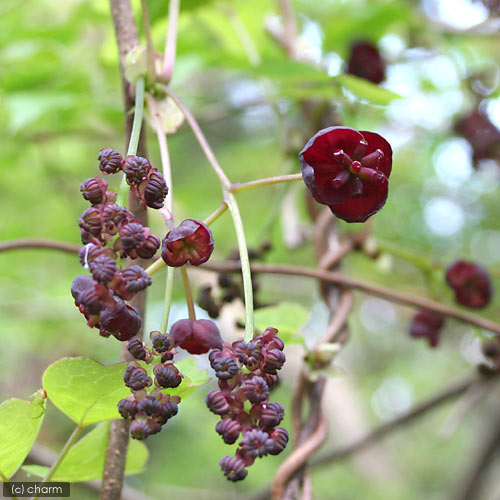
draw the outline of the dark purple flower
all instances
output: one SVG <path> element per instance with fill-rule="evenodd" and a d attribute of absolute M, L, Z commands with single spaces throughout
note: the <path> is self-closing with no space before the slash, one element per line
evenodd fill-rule
<path fill-rule="evenodd" d="M 364 222 L 383 207 L 388 195 L 388 181 L 392 165 L 392 149 L 388 142 L 378 134 L 364 131 L 360 132 L 348 127 L 332 127 L 321 130 L 310 139 L 299 155 L 303 179 L 311 194 L 317 202 L 327 205 L 336 216 L 348 222 Z"/>
<path fill-rule="evenodd" d="M 240 362 L 244 364 L 249 370 L 253 370 L 258 367 L 261 359 L 261 351 L 260 346 L 258 343 L 251 341 L 247 343 L 243 341 L 234 343 L 234 352 Z"/>
<path fill-rule="evenodd" d="M 139 420 L 135 420 L 131 423 L 130 428 L 130 434 L 133 439 L 142 440 L 146 439 L 151 433 L 151 429 L 146 420 L 141 419 Z"/>
<path fill-rule="evenodd" d="M 219 331 L 215 323 L 209 320 L 191 320 L 185 319 L 178 321 L 171 326 L 170 333 L 175 340 L 175 344 L 186 350 L 192 354 L 203 354 L 214 348 L 222 349 L 222 339 Z"/>
<path fill-rule="evenodd" d="M 139 412 L 143 412 L 147 415 L 151 416 L 160 411 L 161 411 L 161 403 L 153 394 L 148 394 L 138 402 L 137 408 Z"/>
<path fill-rule="evenodd" d="M 130 354 L 136 359 L 141 360 L 145 360 L 147 356 L 147 352 L 143 341 L 138 338 L 134 337 L 129 342 L 127 348 Z"/>
<path fill-rule="evenodd" d="M 274 441 L 270 437 L 268 433 L 263 431 L 260 429 L 253 429 L 244 433 L 244 438 L 240 445 L 247 456 L 254 458 L 262 457 L 274 450 Z"/>
<path fill-rule="evenodd" d="M 189 262 L 193 265 L 198 266 L 207 261 L 210 257 L 214 248 L 214 241 L 210 229 L 203 223 L 192 219 L 188 219 L 183 221 L 180 225 L 169 232 L 163 241 L 162 257 L 166 264 L 172 267 L 179 267 L 184 265 Z"/>
<path fill-rule="evenodd" d="M 272 428 L 277 426 L 283 420 L 285 412 L 284 408 L 281 404 L 277 403 L 269 403 L 263 408 L 261 412 L 260 423 L 261 426 L 267 428 Z"/>
<path fill-rule="evenodd" d="M 93 205 L 101 204 L 106 198 L 106 193 L 108 188 L 108 184 L 104 179 L 100 177 L 86 179 L 80 186 L 80 190 L 84 198 L 88 201 Z"/>
<path fill-rule="evenodd" d="M 168 192 L 168 188 L 165 179 L 161 173 L 157 171 L 154 171 L 149 175 L 144 192 L 144 199 L 147 206 L 156 209 L 163 208 L 164 200 Z"/>
<path fill-rule="evenodd" d="M 100 255 L 90 262 L 90 270 L 94 279 L 99 283 L 106 285 L 114 278 L 115 274 L 118 270 L 115 260 L 105 255 Z"/>
<path fill-rule="evenodd" d="M 152 281 L 151 277 L 146 272 L 141 266 L 137 265 L 133 265 L 125 269 L 120 273 L 124 281 L 126 290 L 129 292 L 136 293 L 143 290 L 147 287 L 151 285 Z"/>
<path fill-rule="evenodd" d="M 146 238 L 142 245 L 136 249 L 137 254 L 140 258 L 147 259 L 151 259 L 155 255 L 161 244 L 161 240 L 156 236 L 150 233 Z"/>
<path fill-rule="evenodd" d="M 285 449 L 289 439 L 288 433 L 285 428 L 279 427 L 275 428 L 270 434 L 270 438 L 272 439 L 273 443 L 273 447 L 271 451 L 268 452 L 272 455 L 277 455 Z"/>
<path fill-rule="evenodd" d="M 132 396 L 127 398 L 120 400 L 118 404 L 118 410 L 120 414 L 123 418 L 130 418 L 134 417 L 137 412 L 137 400 Z"/>
<path fill-rule="evenodd" d="M 349 59 L 347 73 L 363 78 L 377 84 L 381 83 L 385 77 L 385 64 L 377 48 L 369 42 L 359 41 L 352 44 Z"/>
<path fill-rule="evenodd" d="M 232 444 L 238 439 L 240 432 L 240 427 L 239 423 L 235 420 L 228 418 L 226 418 L 217 423 L 216 428 L 216 432 L 221 435 L 223 439 L 226 444 Z"/>
<path fill-rule="evenodd" d="M 137 309 L 127 304 L 121 299 L 114 297 L 114 305 L 112 306 L 106 304 L 101 311 L 99 322 L 102 330 L 113 334 L 118 340 L 123 341 L 129 340 L 139 332 L 142 323 L 140 315 Z"/>
<path fill-rule="evenodd" d="M 136 186 L 142 182 L 146 177 L 148 173 L 151 168 L 151 165 L 148 159 L 134 155 L 129 155 L 125 157 L 123 162 L 122 169 L 126 176 L 127 183 L 130 185 L 134 185 Z"/>
<path fill-rule="evenodd" d="M 152 379 L 148 375 L 145 369 L 140 366 L 133 363 L 127 365 L 125 373 L 123 377 L 126 386 L 135 391 L 141 390 L 152 385 Z"/>
<path fill-rule="evenodd" d="M 426 310 L 420 310 L 414 315 L 410 328 L 410 336 L 417 338 L 426 337 L 431 347 L 436 347 L 439 342 L 440 330 L 444 323 L 445 318 L 441 314 Z"/>
<path fill-rule="evenodd" d="M 231 357 L 218 357 L 211 362 L 211 365 L 215 372 L 216 377 L 222 380 L 227 380 L 233 377 L 238 373 L 239 369 L 237 364 L 235 360 Z"/>
<path fill-rule="evenodd" d="M 265 353 L 264 358 L 264 362 L 263 371 L 269 374 L 276 374 L 277 371 L 281 369 L 286 360 L 286 356 L 281 350 L 275 349 L 271 349 Z"/>
<path fill-rule="evenodd" d="M 159 332 L 151 332 L 152 344 L 155 351 L 159 353 L 163 353 L 172 349 L 174 345 L 174 340 L 172 336 L 167 334 L 162 334 Z"/>
<path fill-rule="evenodd" d="M 98 158 L 99 162 L 99 169 L 105 174 L 113 174 L 121 170 L 122 166 L 122 161 L 123 159 L 121 154 L 111 148 L 103 148 L 99 153 Z"/>
<path fill-rule="evenodd" d="M 224 474 L 227 479 L 234 482 L 242 480 L 247 476 L 248 472 L 246 468 L 246 464 L 244 460 L 237 456 L 226 456 L 221 459 L 219 463 Z"/>
<path fill-rule="evenodd" d="M 256 404 L 260 403 L 267 400 L 269 396 L 269 390 L 268 386 L 266 382 L 262 377 L 258 376 L 254 376 L 244 381 L 241 386 L 241 390 L 244 395 L 251 403 Z"/>
<path fill-rule="evenodd" d="M 206 404 L 210 411 L 218 415 L 222 415 L 226 414 L 229 410 L 230 406 L 226 398 L 222 392 L 215 389 L 210 391 L 207 395 L 206 400 Z"/>
<path fill-rule="evenodd" d="M 163 364 L 159 364 L 155 366 L 153 372 L 155 376 L 155 379 L 158 385 L 163 388 L 174 388 L 179 386 L 182 380 L 182 378 L 177 368 L 171 363 L 167 363 Z"/>
<path fill-rule="evenodd" d="M 476 309 L 485 307 L 490 301 L 492 294 L 492 287 L 489 273 L 483 268 L 476 263 L 460 260 L 451 264 L 446 271 L 446 281 L 450 287 L 454 290 L 456 301 L 463 306 Z"/>

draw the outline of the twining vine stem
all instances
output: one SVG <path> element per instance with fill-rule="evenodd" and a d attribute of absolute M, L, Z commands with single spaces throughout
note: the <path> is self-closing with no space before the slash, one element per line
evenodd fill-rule
<path fill-rule="evenodd" d="M 170 158 L 167 139 L 163 126 L 157 103 L 150 95 L 146 95 L 147 101 L 154 119 L 157 138 L 160 150 L 160 156 L 163 174 L 169 188 L 165 201 L 167 206 L 168 216 L 165 221 L 170 228 L 174 228 L 173 198 L 172 175 Z M 167 330 L 173 294 L 174 276 L 174 267 L 168 267 L 165 285 L 164 300 L 164 305 L 160 329 L 161 333 L 166 333 Z"/>
<path fill-rule="evenodd" d="M 127 155 L 136 155 L 141 132 L 143 118 L 144 106 L 145 82 L 144 77 L 139 77 L 136 83 L 135 110 L 131 134 L 127 151 Z M 126 177 L 124 174 L 120 185 L 116 203 L 119 205 L 123 206 L 128 192 L 128 185 L 126 181 Z"/>
<path fill-rule="evenodd" d="M 41 481 L 41 484 L 48 482 L 52 477 L 62 462 L 84 428 L 80 425 L 77 425 L 70 436 L 66 442 L 57 459 L 46 474 Z M 41 496 L 38 495 L 32 499 L 36 500 Z"/>

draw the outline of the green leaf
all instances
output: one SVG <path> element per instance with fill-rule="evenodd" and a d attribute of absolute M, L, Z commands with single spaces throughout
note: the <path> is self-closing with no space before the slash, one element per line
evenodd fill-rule
<path fill-rule="evenodd" d="M 367 80 L 351 75 L 344 74 L 336 77 L 335 78 L 343 87 L 359 98 L 376 105 L 388 105 L 392 100 L 401 98 L 401 96 L 389 90 L 379 86 Z"/>
<path fill-rule="evenodd" d="M 45 410 L 45 399 L 42 401 L 38 399 L 33 401 L 29 401 L 13 398 L 6 401 L 0 405 L 0 470 L 5 477 L 10 478 L 22 464 L 29 452 L 35 441 L 42 423 Z"/>
<path fill-rule="evenodd" d="M 103 474 L 109 430 L 109 423 L 104 423 L 96 427 L 78 441 L 75 444 L 69 451 L 51 479 L 55 481 L 60 481 L 77 482 L 101 479 Z M 125 475 L 137 474 L 142 472 L 149 456 L 148 450 L 144 443 L 131 439 L 129 443 L 125 468 Z M 27 472 L 42 477 L 47 473 L 48 467 L 32 465 L 22 467 Z"/>
<path fill-rule="evenodd" d="M 130 395 L 130 390 L 124 385 L 123 376 L 127 362 L 105 366 L 93 360 L 86 358 L 63 358 L 50 365 L 46 370 L 42 379 L 43 386 L 50 400 L 64 413 L 77 424 L 84 426 L 90 425 L 98 422 L 120 418 L 117 408 L 118 401 Z M 179 387 L 163 391 L 173 395 L 186 396 L 198 386 L 210 380 L 205 371 L 199 371 L 195 360 L 190 357 L 175 364 L 185 376 Z M 151 374 L 152 366 L 141 363 Z"/>
<path fill-rule="evenodd" d="M 296 342 L 303 342 L 303 336 L 297 333 L 300 329 L 307 321 L 309 313 L 304 307 L 298 304 L 287 302 L 283 302 L 276 306 L 271 306 L 260 308 L 254 312 L 254 317 L 255 327 L 260 330 L 264 330 L 268 327 L 273 327 L 278 329 L 278 335 L 283 339 L 285 343 Z"/>

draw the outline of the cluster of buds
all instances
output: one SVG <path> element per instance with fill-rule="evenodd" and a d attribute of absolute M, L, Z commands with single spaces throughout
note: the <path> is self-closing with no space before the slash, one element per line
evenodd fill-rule
<path fill-rule="evenodd" d="M 152 371 L 153 377 L 149 376 L 147 371 L 139 362 L 135 361 L 128 364 L 123 378 L 126 386 L 130 388 L 132 395 L 119 401 L 118 410 L 121 416 L 130 421 L 130 434 L 132 438 L 142 440 L 153 434 L 158 433 L 170 418 L 178 414 L 178 405 L 181 400 L 179 396 L 167 394 L 162 391 L 178 387 L 182 381 L 183 376 L 174 364 L 173 359 L 175 353 L 173 336 L 164 334 L 154 330 L 150 335 L 152 342 L 152 347 L 147 348 L 140 339 L 134 338 L 129 341 L 128 350 L 134 358 L 150 364 L 159 357 L 159 362 L 154 365 Z"/>
<path fill-rule="evenodd" d="M 219 389 L 214 389 L 207 394 L 206 404 L 210 411 L 222 418 L 216 426 L 216 432 L 220 434 L 226 444 L 233 444 L 241 437 L 235 456 L 226 456 L 220 460 L 220 465 L 227 479 L 231 481 L 238 481 L 244 479 L 248 473 L 247 469 L 256 459 L 269 454 L 276 455 L 283 451 L 288 441 L 288 433 L 283 427 L 278 427 L 284 416 L 284 407 L 278 403 L 269 403 L 270 390 L 279 382 L 277 372 L 281 369 L 286 359 L 283 351 L 284 343 L 277 335 L 277 330 L 269 327 L 262 335 L 247 343 L 242 341 L 223 345 L 222 349 L 213 349 L 209 355 L 210 362 L 217 378 Z"/>
<path fill-rule="evenodd" d="M 107 337 L 111 335 L 122 341 L 128 340 L 139 332 L 141 325 L 141 317 L 136 309 L 125 302 L 151 284 L 151 278 L 139 265 L 133 265 L 125 269 L 119 269 L 117 262 L 118 258 L 136 258 L 151 259 L 159 249 L 161 242 L 159 238 L 152 234 L 150 228 L 143 226 L 129 211 L 115 203 L 116 194 L 108 190 L 108 182 L 100 177 L 86 179 L 79 187 L 83 196 L 92 205 L 83 212 L 79 219 L 82 241 L 85 245 L 80 252 L 80 261 L 85 268 L 90 269 L 92 276 L 81 275 L 76 277 L 72 284 L 71 291 L 77 305 L 86 318 L 88 326 L 99 328 L 101 335 Z M 100 170 L 106 175 L 124 170 L 127 180 L 135 189 L 134 193 L 144 201 L 144 205 L 159 208 L 163 203 L 167 190 L 163 177 L 150 166 L 148 160 L 130 155 L 124 159 L 119 153 L 109 148 L 101 149 L 98 157 Z M 144 167 L 144 175 L 139 182 L 139 172 L 132 181 L 132 164 L 147 164 L 149 168 Z M 153 180 L 163 187 L 153 196 L 151 187 Z M 149 203 L 153 198 L 156 203 Z"/>
<path fill-rule="evenodd" d="M 160 239 L 151 233 L 150 228 L 143 226 L 129 211 L 113 202 L 107 201 L 109 197 L 105 194 L 99 198 L 93 190 L 91 186 L 100 186 L 101 193 L 107 193 L 107 182 L 103 179 L 98 177 L 85 180 L 81 186 L 81 191 L 85 199 L 91 201 L 92 206 L 84 211 L 78 221 L 81 231 L 81 237 L 84 244 L 92 244 L 98 247 L 103 247 L 109 244 L 115 255 L 119 254 L 121 258 L 128 257 L 134 259 L 138 257 L 145 259 L 151 259 L 160 247 Z M 99 203 L 94 202 L 101 199 Z"/>
<path fill-rule="evenodd" d="M 98 158 L 100 171 L 105 175 L 115 173 L 121 171 L 125 174 L 127 183 L 131 186 L 131 191 L 139 200 L 144 209 L 147 207 L 158 209 L 163 207 L 164 200 L 168 192 L 168 188 L 164 178 L 157 169 L 152 167 L 150 161 L 146 158 L 134 155 L 129 155 L 123 158 L 120 153 L 110 148 L 105 148 L 100 151 Z"/>
<path fill-rule="evenodd" d="M 221 292 L 217 294 L 213 293 L 212 285 L 205 285 L 201 288 L 198 299 L 198 305 L 208 313 L 211 318 L 218 318 L 222 310 L 225 305 L 232 302 L 237 299 L 244 301 L 244 291 L 241 277 L 236 276 L 232 276 L 228 273 L 223 272 L 218 274 L 218 286 Z M 264 241 L 258 248 L 248 248 L 249 261 L 255 261 L 262 260 L 271 249 L 271 245 L 268 241 Z M 257 273 L 252 272 L 252 284 L 254 304 L 254 310 L 268 305 L 259 301 L 258 294 L 260 286 Z M 238 251 L 233 251 L 228 255 L 228 260 L 238 262 L 240 258 Z"/>

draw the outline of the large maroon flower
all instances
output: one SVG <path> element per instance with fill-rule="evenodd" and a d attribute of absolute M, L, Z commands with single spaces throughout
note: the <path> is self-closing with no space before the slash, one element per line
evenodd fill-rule
<path fill-rule="evenodd" d="M 173 229 L 168 233 L 163 241 L 162 257 L 166 264 L 172 267 L 179 267 L 184 265 L 189 262 L 193 265 L 198 266 L 202 264 L 208 260 L 212 253 L 214 248 L 214 242 L 212 234 L 209 228 L 202 222 L 191 219 L 186 219 L 179 226 Z"/>
<path fill-rule="evenodd" d="M 317 202 L 327 205 L 336 216 L 348 222 L 364 222 L 383 207 L 388 195 L 388 178 L 391 172 L 392 162 L 392 149 L 388 142 L 378 134 L 364 131 L 360 132 L 348 127 L 330 127 L 320 131 L 309 140 L 299 155 L 303 179 L 312 195 Z"/>
<path fill-rule="evenodd" d="M 171 327 L 170 332 L 175 342 L 175 344 L 186 350 L 191 354 L 201 354 L 206 353 L 212 349 L 222 349 L 223 343 L 219 330 L 215 323 L 209 320 L 200 319 L 196 320 L 183 319 L 176 322 Z"/>
<path fill-rule="evenodd" d="M 347 72 L 354 75 L 365 79 L 377 84 L 381 83 L 385 77 L 385 63 L 376 47 L 370 43 L 362 41 L 357 41 L 351 47 L 351 52 L 349 58 Z"/>
<path fill-rule="evenodd" d="M 452 263 L 446 270 L 446 281 L 450 287 L 454 290 L 456 301 L 463 306 L 471 308 L 484 308 L 489 302 L 492 295 L 492 289 L 490 275 L 484 268 L 475 263 L 463 260 L 459 260 Z"/>

